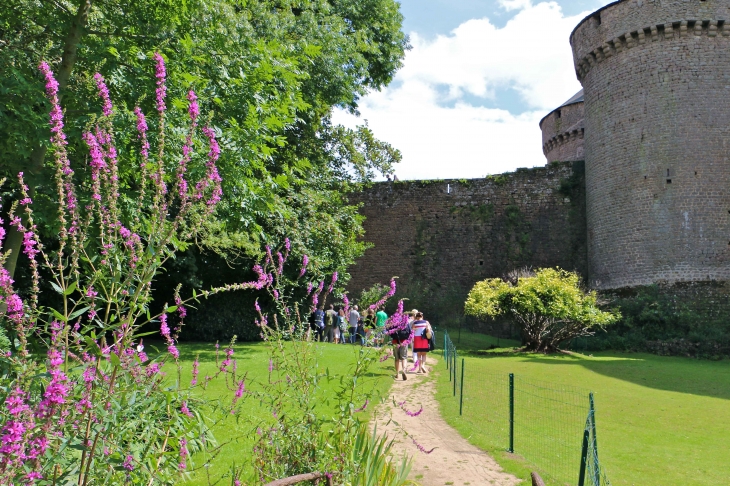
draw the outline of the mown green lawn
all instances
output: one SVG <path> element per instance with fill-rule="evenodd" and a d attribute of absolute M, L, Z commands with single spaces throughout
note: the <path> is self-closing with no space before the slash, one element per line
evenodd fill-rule
<path fill-rule="evenodd" d="M 465 395 L 464 416 L 459 417 L 459 399 L 453 397 L 453 387 L 442 360 L 438 366 L 438 399 L 445 419 L 473 443 L 492 453 L 504 467 L 526 479 L 528 470 L 536 467 L 506 453 L 508 437 L 508 373 L 515 373 L 517 394 L 515 454 L 522 452 L 543 461 L 554 460 L 559 448 L 553 448 L 528 435 L 537 431 L 571 437 L 583 430 L 584 414 L 574 403 L 584 403 L 587 412 L 587 398 L 582 394 L 589 390 L 595 393 L 599 457 L 604 471 L 613 486 L 632 485 L 725 485 L 730 483 L 730 463 L 728 453 L 730 441 L 730 361 L 702 361 L 691 359 L 627 353 L 597 353 L 592 356 L 570 355 L 499 354 L 478 343 L 478 339 L 465 340 L 462 334 L 465 369 L 464 389 Z M 577 476 L 580 454 L 580 437 L 575 439 L 574 457 L 565 459 Z M 546 383 L 544 391 L 522 385 L 530 383 Z M 535 396 L 546 394 L 548 399 L 538 400 Z M 563 484 L 554 480 L 548 484 Z"/>
<path fill-rule="evenodd" d="M 212 482 L 231 469 L 232 464 L 245 466 L 247 471 L 251 472 L 250 460 L 255 428 L 252 424 L 256 423 L 258 418 L 267 417 L 271 412 L 264 409 L 256 399 L 248 399 L 244 404 L 247 416 L 250 420 L 237 420 L 232 416 L 228 416 L 215 428 L 215 437 L 220 442 L 233 441 L 223 448 L 212 467 L 195 472 L 185 484 L 196 485 L 207 485 L 209 476 Z M 323 371 L 327 369 L 334 378 L 330 381 L 322 380 L 320 392 L 323 404 L 327 397 L 332 397 L 338 384 L 339 375 L 348 375 L 357 358 L 360 346 L 319 343 L 316 346 L 318 357 L 318 367 Z M 257 384 L 268 379 L 269 354 L 266 344 L 261 343 L 236 344 L 234 358 L 238 359 L 238 373 L 247 372 L 247 389 L 254 390 L 258 388 Z M 216 372 L 214 344 L 194 344 L 186 343 L 179 346 L 183 371 L 183 383 L 189 383 L 192 365 L 196 355 L 200 356 L 200 368 L 199 380 Z M 371 403 L 369 410 L 373 410 L 378 397 L 386 397 L 392 381 L 389 369 L 393 367 L 390 359 L 384 363 L 376 363 L 370 375 L 359 384 L 365 389 L 373 389 L 376 395 L 375 403 Z M 234 392 L 227 390 L 224 380 L 213 380 L 210 385 L 207 392 L 211 397 L 224 396 L 232 397 Z M 173 377 L 173 371 L 169 365 L 165 369 L 169 377 Z M 223 357 L 223 345 L 219 354 Z M 230 484 L 228 481 L 219 484 Z"/>

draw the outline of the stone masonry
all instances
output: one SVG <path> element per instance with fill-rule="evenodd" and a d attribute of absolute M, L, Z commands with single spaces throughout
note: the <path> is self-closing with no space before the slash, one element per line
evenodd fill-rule
<path fill-rule="evenodd" d="M 542 133 L 543 152 L 548 162 L 563 161 L 575 161 L 584 160 L 584 149 L 583 145 L 584 133 L 584 114 L 583 91 L 581 90 L 568 101 L 545 116 L 540 122 L 540 126 Z"/>
<path fill-rule="evenodd" d="M 615 288 L 667 282 L 726 280 L 730 277 L 730 162 L 728 158 L 730 131 L 730 2 L 726 0 L 626 0 L 608 5 L 583 20 L 571 34 L 576 72 L 585 92 L 585 147 L 589 276 L 592 287 Z"/>
<path fill-rule="evenodd" d="M 528 169 L 483 179 L 399 182 L 383 182 L 353 196 L 353 202 L 362 203 L 361 213 L 365 216 L 365 239 L 373 244 L 350 270 L 352 279 L 347 287 L 355 294 L 375 283 L 387 283 L 391 276 L 399 276 L 399 286 L 409 298 L 429 296 L 440 298 L 449 293 L 461 307 L 468 291 L 477 280 L 504 275 L 515 268 L 557 266 L 586 273 L 585 221 L 582 174 L 582 163 L 555 163 L 543 168 Z"/>

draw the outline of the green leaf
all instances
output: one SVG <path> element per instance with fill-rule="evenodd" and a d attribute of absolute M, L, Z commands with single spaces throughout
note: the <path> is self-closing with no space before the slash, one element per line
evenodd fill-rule
<path fill-rule="evenodd" d="M 67 296 L 73 293 L 76 290 L 77 286 L 77 282 L 75 281 L 73 281 L 67 288 L 63 294 Z"/>
<path fill-rule="evenodd" d="M 112 352 L 109 356 L 111 363 L 115 366 L 121 366 L 121 362 L 117 354 Z"/>
<path fill-rule="evenodd" d="M 72 320 L 79 316 L 91 308 L 89 307 L 91 306 L 87 306 L 83 308 L 75 311 L 69 316 L 69 320 Z"/>

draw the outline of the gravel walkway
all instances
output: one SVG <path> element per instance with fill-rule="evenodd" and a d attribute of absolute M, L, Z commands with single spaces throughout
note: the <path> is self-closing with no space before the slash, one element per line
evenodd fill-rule
<path fill-rule="evenodd" d="M 438 403 L 435 398 L 435 381 L 428 375 L 408 373 L 408 381 L 396 380 L 391 389 L 391 399 L 377 407 L 375 422 L 379 432 L 386 432 L 389 437 L 398 437 L 393 449 L 397 455 L 407 454 L 414 458 L 409 478 L 414 480 L 423 486 L 466 485 L 480 486 L 485 485 L 510 486 L 520 484 L 521 480 L 502 471 L 501 467 L 485 452 L 470 444 L 443 420 L 438 411 Z M 409 416 L 398 406 L 393 404 L 393 399 L 397 404 L 406 401 L 403 407 L 414 413 L 423 405 L 424 411 L 416 417 Z M 414 440 L 428 451 L 434 449 L 428 454 L 419 451 Z M 429 358 L 428 369 L 436 365 L 436 361 Z M 404 428 L 413 437 L 409 437 L 403 432 Z M 409 369 L 413 363 L 408 363 Z"/>

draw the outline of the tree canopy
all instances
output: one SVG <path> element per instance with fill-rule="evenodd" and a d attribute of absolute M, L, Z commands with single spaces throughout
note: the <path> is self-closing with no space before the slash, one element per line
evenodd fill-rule
<path fill-rule="evenodd" d="M 334 106 L 356 111 L 359 98 L 369 90 L 383 88 L 399 69 L 408 42 L 401 30 L 402 16 L 395 0 L 137 0 L 49 0 L 20 0 L 0 5 L 0 158 L 0 176 L 12 176 L 24 170 L 36 202 L 40 226 L 48 235 L 54 232 L 53 212 L 44 212 L 44 201 L 49 201 L 52 173 L 45 155 L 48 139 L 43 83 L 35 67 L 44 59 L 56 72 L 68 122 L 69 152 L 78 178 L 86 177 L 85 148 L 80 143 L 80 132 L 99 115 L 99 107 L 88 103 L 94 89 L 92 73 L 103 73 L 118 107 L 115 123 L 127 122 L 136 103 L 146 112 L 152 112 L 154 100 L 147 96 L 155 81 L 148 76 L 154 51 L 162 53 L 170 71 L 170 110 L 165 135 L 169 144 L 183 145 L 186 90 L 195 88 L 203 112 L 210 113 L 208 121 L 218 132 L 222 148 L 220 163 L 224 198 L 218 209 L 218 222 L 210 227 L 202 245 L 252 256 L 267 243 L 279 243 L 289 235 L 295 252 L 312 254 L 329 271 L 343 271 L 364 248 L 356 239 L 361 231 L 360 218 L 345 196 L 354 184 L 372 179 L 376 172 L 389 172 L 401 153 L 375 138 L 366 125 L 354 130 L 331 124 L 330 115 Z M 135 139 L 118 139 L 119 150 L 128 152 L 129 167 L 120 167 L 121 189 L 134 189 L 138 183 Z M 7 245 L 14 246 L 12 233 Z"/>
<path fill-rule="evenodd" d="M 504 316 L 513 320 L 520 325 L 524 344 L 528 350 L 546 352 L 557 350 L 561 343 L 576 337 L 592 335 L 596 330 L 613 323 L 620 317 L 615 311 L 604 311 L 599 308 L 598 296 L 595 291 L 585 291 L 581 286 L 581 280 L 579 274 L 556 268 L 545 268 L 532 272 L 528 271 L 516 272 L 511 282 L 496 278 L 477 282 L 470 292 L 465 303 L 465 313 L 480 318 L 490 318 Z"/>

